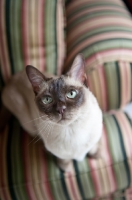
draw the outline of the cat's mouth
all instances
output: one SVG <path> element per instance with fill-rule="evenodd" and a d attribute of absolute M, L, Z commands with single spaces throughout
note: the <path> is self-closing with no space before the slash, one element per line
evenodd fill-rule
<path fill-rule="evenodd" d="M 68 118 L 63 114 L 59 114 L 59 119 L 57 123 L 61 123 L 62 121 L 62 124 L 65 120 L 65 122 L 69 120 L 69 118 Z"/>

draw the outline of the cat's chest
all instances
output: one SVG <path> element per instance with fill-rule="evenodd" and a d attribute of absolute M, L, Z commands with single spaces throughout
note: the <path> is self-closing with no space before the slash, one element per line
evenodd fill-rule
<path fill-rule="evenodd" d="M 90 142 L 93 141 L 92 137 L 91 130 L 90 126 L 86 125 L 82 126 L 80 126 L 76 124 L 75 126 L 70 126 L 59 130 L 59 128 L 53 131 L 55 132 L 52 132 L 52 135 L 47 138 L 44 138 L 46 148 L 55 155 L 61 158 L 69 159 L 74 158 L 75 158 L 78 156 L 82 157 L 82 155 L 84 155 L 90 146 Z"/>

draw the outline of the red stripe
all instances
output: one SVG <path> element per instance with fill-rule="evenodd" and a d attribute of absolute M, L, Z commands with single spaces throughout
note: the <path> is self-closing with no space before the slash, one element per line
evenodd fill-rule
<path fill-rule="evenodd" d="M 25 187 L 27 191 L 29 198 L 29 199 L 34 200 L 38 199 L 37 198 L 34 191 L 33 187 L 32 178 L 30 172 L 30 167 L 33 167 L 31 166 L 30 165 L 30 158 L 28 146 L 29 146 L 29 142 L 28 137 L 29 137 L 25 131 L 23 131 L 22 136 L 23 134 L 22 143 L 22 152 L 24 172 L 25 184 L 26 182 L 25 186 L 27 187 Z"/>
<path fill-rule="evenodd" d="M 43 177 L 45 181 L 45 188 L 47 191 L 48 197 L 50 200 L 54 200 L 53 196 L 52 195 L 51 188 L 48 175 L 48 163 L 47 159 L 48 161 L 45 150 L 43 148 L 42 157 L 43 158 L 42 161 L 43 163 L 44 177 Z"/>
<path fill-rule="evenodd" d="M 74 199 L 78 199 L 78 197 L 75 190 L 74 185 L 72 178 L 73 175 L 71 175 L 67 178 L 69 178 L 69 181 L 72 193 L 74 197 Z M 73 178 L 74 178 L 74 177 L 73 176 Z"/>
<path fill-rule="evenodd" d="M 5 34 L 3 24 L 7 24 L 5 22 L 4 4 L 2 1 L 2 0 L 0 2 L 0 11 L 1 15 L 0 20 L 0 47 L 1 61 L 2 59 L 1 64 L 1 68 L 3 75 L 3 79 L 4 77 L 5 83 L 7 81 L 9 77 L 7 69 L 7 66 L 5 53 L 5 49 L 7 46 L 5 48 L 4 42 L 4 38 L 1 36 L 5 36 Z"/>

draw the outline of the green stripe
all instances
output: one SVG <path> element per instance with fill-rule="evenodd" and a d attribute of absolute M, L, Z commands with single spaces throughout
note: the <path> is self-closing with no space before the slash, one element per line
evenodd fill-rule
<path fill-rule="evenodd" d="M 82 186 L 80 178 L 79 169 L 78 168 L 77 161 L 74 160 L 73 162 L 76 173 L 76 177 L 78 186 L 82 199 L 85 199 L 84 193 L 83 189 L 84 189 Z"/>
<path fill-rule="evenodd" d="M 111 50 L 115 49 L 120 48 L 118 49 L 124 48 L 132 50 L 132 39 L 120 38 L 113 38 L 115 39 L 111 38 L 113 39 L 108 39 L 100 41 L 95 42 L 90 45 L 87 46 L 82 49 L 80 49 L 78 53 L 80 52 L 83 53 L 84 56 L 88 58 L 89 57 L 96 53 L 103 51 L 113 49 Z M 76 45 L 73 50 L 70 50 L 73 51 L 78 47 Z M 68 51 L 69 56 L 70 54 L 72 52 Z M 84 42 L 85 44 L 85 41 Z"/>
<path fill-rule="evenodd" d="M 46 0 L 45 11 L 45 34 L 46 54 L 46 70 L 51 73 L 54 74 L 56 73 L 57 65 L 57 45 L 56 30 L 57 32 L 56 27 L 58 22 L 56 20 L 57 4 L 57 0 L 48 0 L 47 2 Z"/>
<path fill-rule="evenodd" d="M 132 30 L 131 28 L 116 26 L 117 27 L 112 26 L 110 27 L 101 27 L 97 29 L 92 30 L 88 32 L 87 31 L 81 35 L 79 35 L 79 37 L 75 40 L 71 42 L 73 43 L 69 45 L 71 46 L 66 47 L 68 48 L 68 52 L 73 51 L 76 46 L 77 46 L 81 43 L 86 42 L 84 41 L 92 38 L 90 37 L 97 36 L 98 36 L 105 33 L 115 33 L 117 32 L 128 33 L 132 34 Z M 90 45 L 86 47 L 88 48 L 93 44 L 97 43 L 95 42 Z M 103 40 L 100 42 L 106 41 L 106 42 L 109 40 Z M 115 44 L 115 41 L 114 42 Z M 121 44 L 121 41 L 120 42 Z M 129 46 L 129 43 L 128 44 Z"/>
<path fill-rule="evenodd" d="M 5 15 L 6 27 L 6 34 L 7 40 L 8 52 L 10 63 L 12 75 L 13 74 L 15 73 L 14 69 L 14 65 L 12 53 L 11 42 L 10 27 L 10 0 L 6 0 L 5 3 L 5 9 L 6 17 Z"/>
<path fill-rule="evenodd" d="M 70 23 L 70 21 L 68 24 L 67 31 L 71 31 L 75 29 L 77 25 L 78 26 L 80 25 L 78 24 L 87 23 L 91 22 L 91 20 L 96 20 L 97 18 L 101 18 L 100 17 L 105 19 L 107 17 L 115 17 L 116 20 L 126 19 L 130 19 L 131 20 L 130 14 L 129 16 L 127 13 L 123 13 L 116 11 L 112 11 L 106 10 L 104 11 L 96 11 L 96 13 L 93 13 L 85 14 L 82 16 L 77 18 Z M 120 15 L 120 19 L 116 17 L 119 17 Z"/>
<path fill-rule="evenodd" d="M 68 193 L 66 185 L 65 180 L 66 179 L 63 173 L 65 173 L 60 170 L 61 183 L 63 188 L 63 193 L 65 197 L 65 198 L 63 196 L 62 200 L 64 198 L 64 199 L 69 200 L 70 200 L 69 194 Z"/>
<path fill-rule="evenodd" d="M 88 159 L 87 157 L 81 162 L 77 162 L 77 164 L 79 172 L 80 181 L 83 189 L 84 195 L 86 199 L 89 198 L 94 198 L 95 196 L 95 192 L 93 183 L 91 175 L 90 168 L 88 164 Z"/>
<path fill-rule="evenodd" d="M 116 72 L 117 76 L 118 88 L 118 92 L 117 90 L 118 94 L 117 92 L 118 100 L 118 105 L 120 108 L 121 102 L 121 82 L 120 71 L 120 67 L 118 63 L 119 62 L 115 62 Z"/>
<path fill-rule="evenodd" d="M 21 71 L 24 67 L 24 65 L 22 55 L 22 43 L 21 26 L 22 28 L 21 21 L 21 6 L 22 2 L 17 0 L 13 0 L 15 1 L 11 1 L 10 12 L 10 28 L 11 42 L 12 56 L 14 64 L 14 72 L 16 72 Z"/>
<path fill-rule="evenodd" d="M 107 82 L 107 86 L 105 87 L 107 87 L 108 99 L 108 105 L 109 109 L 113 109 L 118 107 L 119 103 L 119 95 L 118 97 L 119 85 L 120 83 L 118 81 L 117 72 L 116 74 L 117 71 L 115 62 L 111 62 L 109 63 L 105 63 L 104 65 L 104 69 Z"/>
<path fill-rule="evenodd" d="M 116 125 L 115 121 L 111 115 L 105 114 L 104 117 L 104 123 L 107 131 L 107 135 L 109 144 L 110 152 L 111 158 L 112 156 L 113 163 L 117 163 L 123 161 L 124 159 L 122 152 L 121 146 L 120 144 L 120 140 L 118 132 L 118 129 Z M 114 135 L 112 134 L 113 132 L 114 134 Z"/>
<path fill-rule="evenodd" d="M 67 190 L 66 185 L 64 179 L 64 178 L 60 172 L 60 171 L 56 163 L 56 160 L 54 156 L 52 155 L 48 155 L 48 176 L 49 182 L 53 196 L 54 196 L 54 200 L 62 200 L 62 199 L 66 200 L 70 200 Z"/>
<path fill-rule="evenodd" d="M 103 5 L 103 7 L 107 6 L 108 8 L 108 5 L 110 9 L 110 6 L 112 10 L 113 6 L 115 9 L 115 7 L 123 9 L 124 12 L 125 8 L 126 7 L 123 7 L 117 4 L 111 3 L 107 3 L 103 1 L 98 3 L 96 2 L 92 2 L 90 5 L 90 2 L 80 5 L 75 10 L 74 6 L 71 12 L 68 12 L 67 20 L 69 20 L 70 17 L 71 19 L 71 17 L 76 15 L 77 14 L 79 13 L 77 12 L 84 11 L 86 9 L 90 8 L 94 8 L 98 6 L 98 7 L 101 6 L 102 7 Z"/>
<path fill-rule="evenodd" d="M 16 200 L 17 200 L 17 198 L 13 187 L 12 187 L 14 184 L 13 177 L 13 173 L 14 169 L 13 171 L 12 160 L 12 145 L 13 129 L 13 117 L 10 121 L 9 126 L 8 142 L 7 143 L 7 163 L 8 169 L 7 173 L 8 177 L 9 189 L 11 197 L 11 199 Z"/>
<path fill-rule="evenodd" d="M 123 187 L 125 189 L 125 188 L 128 188 L 130 186 L 131 180 L 130 178 L 131 176 L 130 176 L 130 169 L 129 169 L 128 161 L 127 161 L 127 155 L 126 155 L 125 145 L 124 144 L 123 138 L 122 135 L 123 133 L 121 132 L 120 126 L 119 126 L 118 122 L 115 116 L 113 115 L 113 118 L 114 118 L 117 127 L 118 129 L 119 138 L 120 138 L 121 149 L 122 149 L 123 157 L 124 157 L 124 164 L 126 169 L 125 169 L 125 172 L 126 172 L 126 177 L 124 177 L 124 178 L 122 177 L 123 179 L 124 183 L 126 179 L 126 184 L 124 185 L 124 187 Z M 124 175 L 125 176 L 125 174 L 122 174 L 122 176 Z"/>

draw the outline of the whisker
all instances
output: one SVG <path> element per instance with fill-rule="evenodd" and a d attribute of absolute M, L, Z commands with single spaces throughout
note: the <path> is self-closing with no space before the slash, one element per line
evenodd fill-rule
<path fill-rule="evenodd" d="M 33 143 L 35 144 L 40 140 L 42 139 L 40 137 L 38 140 Z"/>
<path fill-rule="evenodd" d="M 30 123 L 36 120 L 41 119 L 46 115 L 42 115 L 42 116 L 29 121 L 24 123 L 25 124 Z"/>
<path fill-rule="evenodd" d="M 39 138 L 38 133 L 31 141 L 28 145 L 29 146 L 38 136 Z"/>

